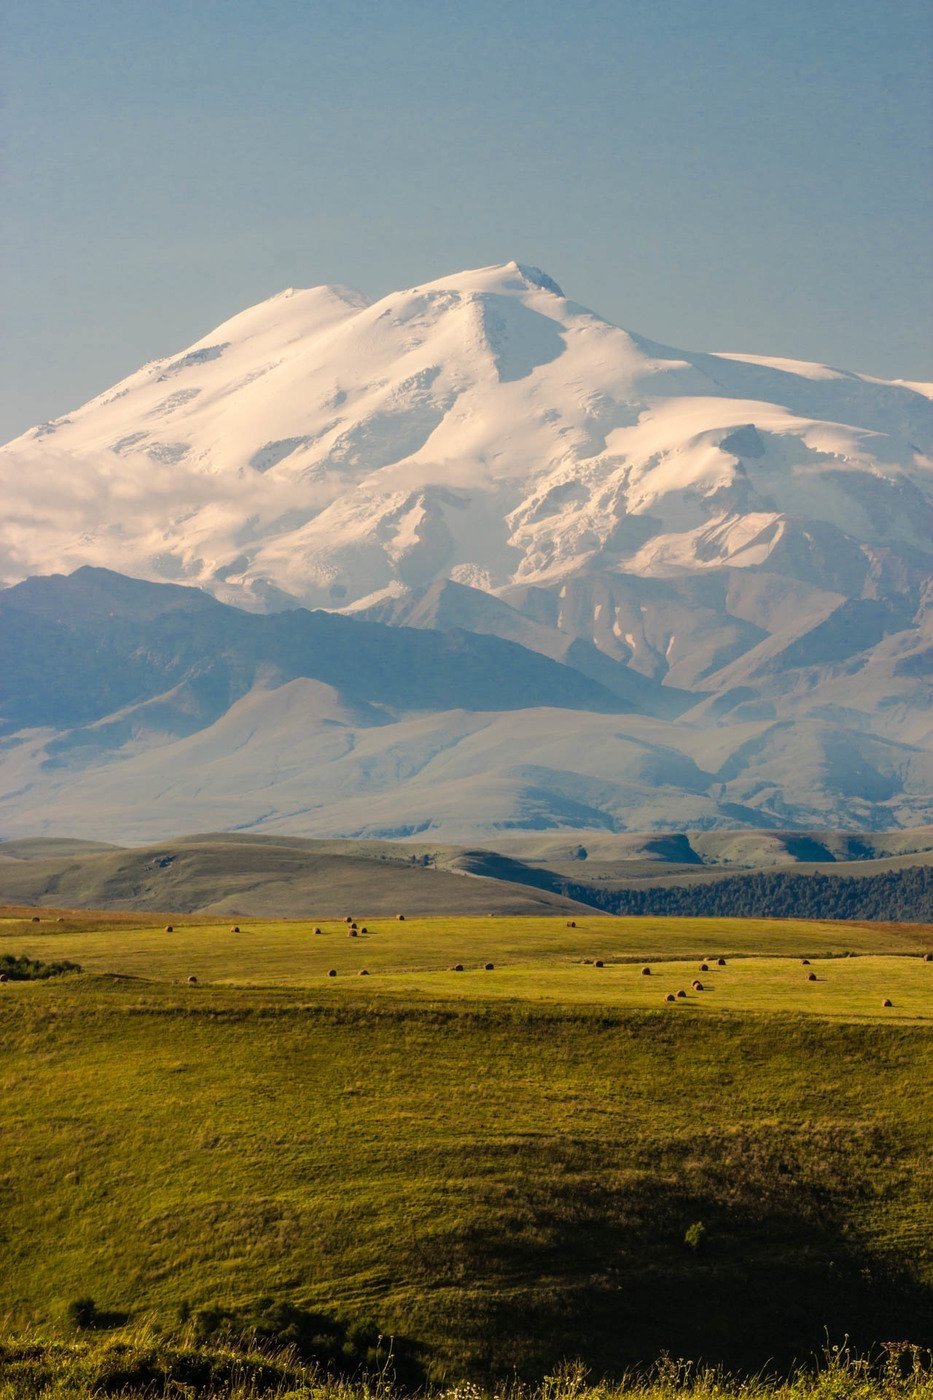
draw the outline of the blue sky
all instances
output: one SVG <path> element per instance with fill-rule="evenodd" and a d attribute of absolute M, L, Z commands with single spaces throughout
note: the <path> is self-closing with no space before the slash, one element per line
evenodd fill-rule
<path fill-rule="evenodd" d="M 4 362 L 0 407 L 0 440 L 75 406 L 147 360 L 190 343 L 228 315 L 289 285 L 344 281 L 376 295 L 465 267 L 517 259 L 544 267 L 574 297 L 628 328 L 677 346 L 800 356 L 890 377 L 931 378 L 931 22 L 926 0 L 579 0 L 574 4 L 512 0 L 157 0 L 6 0 L 3 41 Z"/>

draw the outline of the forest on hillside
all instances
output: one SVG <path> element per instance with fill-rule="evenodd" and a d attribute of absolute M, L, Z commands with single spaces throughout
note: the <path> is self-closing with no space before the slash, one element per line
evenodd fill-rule
<path fill-rule="evenodd" d="M 617 915 L 788 918 L 898 922 L 933 922 L 933 866 L 913 866 L 862 878 L 816 874 L 801 875 L 784 871 L 764 871 L 724 878 L 716 882 L 683 886 L 609 890 L 565 880 L 557 888 L 567 896 Z"/>

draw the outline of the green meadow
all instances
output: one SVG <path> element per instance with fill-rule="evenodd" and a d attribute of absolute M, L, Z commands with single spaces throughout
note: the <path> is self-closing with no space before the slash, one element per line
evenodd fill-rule
<path fill-rule="evenodd" d="M 5 1116 L 0 1145 L 3 1258 L 0 1305 L 9 1333 L 83 1347 L 74 1302 L 94 1299 L 94 1337 L 181 1336 L 185 1329 L 248 1328 L 285 1303 L 300 1338 L 303 1318 L 327 1316 L 345 1337 L 388 1337 L 413 1382 L 537 1380 L 579 1357 L 595 1377 L 616 1378 L 667 1353 L 748 1375 L 769 1367 L 785 1373 L 831 1339 L 866 1347 L 895 1338 L 928 1344 L 933 1306 L 933 1041 L 932 929 L 916 925 L 590 918 L 371 919 L 358 910 L 355 939 L 344 922 L 285 921 L 181 919 L 8 910 L 0 928 L 0 952 L 81 964 L 82 973 L 0 986 L 0 1072 Z"/>

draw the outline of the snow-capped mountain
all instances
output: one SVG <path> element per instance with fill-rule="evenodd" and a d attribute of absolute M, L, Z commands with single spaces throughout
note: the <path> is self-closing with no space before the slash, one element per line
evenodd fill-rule
<path fill-rule="evenodd" d="M 233 602 L 344 607 L 446 578 L 490 591 L 552 584 L 583 575 L 679 578 L 728 568 L 771 571 L 830 593 L 859 594 L 891 570 L 891 552 L 911 577 L 931 559 L 933 407 L 922 386 L 886 383 L 812 364 L 675 351 L 616 327 L 566 298 L 549 276 L 514 263 L 451 276 L 374 302 L 342 286 L 290 290 L 227 321 L 192 347 L 146 366 L 83 407 L 23 435 L 0 452 L 6 515 L 0 536 L 0 576 L 8 583 L 39 570 L 94 564 L 153 579 L 185 580 Z M 624 645 L 629 626 L 606 597 L 602 629 Z"/>
<path fill-rule="evenodd" d="M 86 405 L 0 448 L 0 583 L 91 565 L 148 580 L 185 582 L 257 614 L 309 606 L 347 614 L 362 654 L 382 633 L 377 624 L 500 639 L 514 651 L 475 650 L 476 669 L 504 656 L 544 683 L 521 649 L 550 659 L 563 676 L 558 707 L 529 716 L 490 698 L 483 724 L 422 689 L 427 722 L 396 709 L 360 719 L 352 683 L 314 721 L 333 734 L 332 704 L 369 734 L 324 784 L 330 795 L 303 807 L 257 774 L 256 802 L 241 801 L 237 821 L 343 834 L 429 829 L 443 811 L 465 831 L 552 823 L 601 825 L 914 824 L 929 817 L 931 631 L 933 620 L 933 385 L 884 381 L 800 361 L 673 350 L 615 326 L 566 298 L 550 276 L 516 262 L 455 275 L 375 301 L 342 286 L 287 291 L 232 318 L 191 347 L 148 365 Z M 209 801 L 208 780 L 191 758 L 203 749 L 208 776 L 222 771 L 218 755 L 245 727 L 264 726 L 269 748 L 298 752 L 323 672 L 285 666 L 278 651 L 273 675 L 236 663 L 248 682 L 202 706 L 203 676 L 180 672 L 167 702 L 150 688 L 95 712 L 95 737 L 31 736 L 29 753 L 4 740 L 13 828 L 27 788 L 36 814 L 51 796 L 49 752 L 92 755 L 96 745 L 127 762 L 82 779 L 86 812 L 95 782 L 109 812 L 132 765 L 150 773 L 157 789 L 174 758 L 142 750 L 179 742 L 180 780 Z M 390 786 L 397 744 L 412 756 L 404 790 Z M 154 713 L 188 714 L 187 727 L 152 727 Z M 239 738 L 224 782 L 235 782 L 245 755 Z"/>

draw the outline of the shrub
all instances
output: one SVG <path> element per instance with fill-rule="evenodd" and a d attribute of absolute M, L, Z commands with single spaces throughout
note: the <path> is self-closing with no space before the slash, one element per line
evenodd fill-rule
<path fill-rule="evenodd" d="M 8 953 L 0 955 L 0 971 L 9 981 L 41 980 L 71 972 L 78 972 L 82 970 L 79 964 L 67 961 L 44 963 L 37 959 L 32 959 L 25 954 L 17 955 Z"/>
<path fill-rule="evenodd" d="M 686 1246 L 695 1252 L 699 1251 L 703 1246 L 706 1233 L 706 1228 L 700 1220 L 690 1225 L 685 1233 L 684 1242 Z"/>
<path fill-rule="evenodd" d="M 87 1296 L 70 1301 L 66 1309 L 68 1320 L 73 1326 L 84 1329 L 92 1328 L 97 1325 L 99 1315 L 97 1306 L 93 1298 Z"/>

